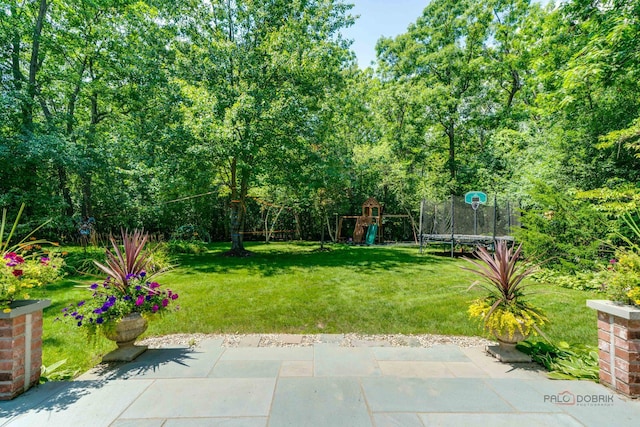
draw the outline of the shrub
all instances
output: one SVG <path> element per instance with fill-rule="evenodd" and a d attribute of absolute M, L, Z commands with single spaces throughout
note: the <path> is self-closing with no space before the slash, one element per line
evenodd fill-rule
<path fill-rule="evenodd" d="M 169 254 L 198 254 L 203 253 L 207 251 L 207 247 L 203 242 L 199 241 L 193 241 L 171 240 L 162 246 L 167 250 Z"/>
<path fill-rule="evenodd" d="M 580 201 L 567 194 L 563 190 L 551 187 L 545 184 L 538 184 L 532 194 L 533 206 L 524 211 L 521 219 L 522 228 L 516 232 L 516 237 L 523 242 L 523 246 L 527 254 L 532 254 L 542 259 L 548 260 L 547 266 L 565 272 L 572 272 L 586 270 L 593 270 L 601 256 L 602 249 L 609 233 L 608 222 L 604 214 L 598 211 L 588 202 Z"/>
<path fill-rule="evenodd" d="M 611 260 L 611 277 L 607 287 L 608 293 L 612 300 L 620 303 L 636 305 L 640 307 L 640 227 L 631 214 L 625 214 L 622 218 L 629 227 L 633 235 L 631 237 L 621 236 L 626 243 L 626 246 L 620 247 L 616 252 L 616 258 Z"/>

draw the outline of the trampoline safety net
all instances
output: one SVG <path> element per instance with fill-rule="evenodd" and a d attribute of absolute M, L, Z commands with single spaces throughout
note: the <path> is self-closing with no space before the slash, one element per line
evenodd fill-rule
<path fill-rule="evenodd" d="M 513 240 L 512 233 L 513 229 L 520 226 L 519 214 L 511 202 L 506 200 L 502 201 L 496 197 L 489 197 L 486 204 L 480 204 L 475 211 L 471 204 L 466 203 L 464 197 L 452 196 L 449 200 L 440 202 L 422 201 L 420 222 L 421 238 L 421 245 L 433 242 L 451 243 L 452 247 L 456 244 L 490 244 L 497 240 Z"/>

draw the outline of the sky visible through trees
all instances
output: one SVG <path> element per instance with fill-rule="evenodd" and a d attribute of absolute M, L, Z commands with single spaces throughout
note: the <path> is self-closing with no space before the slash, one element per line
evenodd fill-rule
<path fill-rule="evenodd" d="M 12 212 L 25 202 L 25 218 L 34 222 L 53 217 L 49 233 L 74 238 L 82 218 L 93 217 L 100 232 L 136 226 L 170 235 L 185 225 L 211 238 L 233 241 L 233 249 L 242 252 L 244 237 L 269 225 L 294 231 L 297 238 L 318 238 L 324 228 L 331 232 L 334 215 L 356 212 L 363 201 L 373 196 L 397 213 L 417 214 L 420 199 L 441 200 L 476 189 L 518 201 L 526 212 L 584 212 L 584 219 L 566 217 L 566 222 L 537 224 L 548 234 L 589 223 L 589 215 L 601 215 L 610 220 L 636 208 L 638 201 L 639 147 L 640 1 L 572 1 L 554 7 L 524 0 L 432 0 L 389 35 L 382 25 L 370 24 L 384 38 L 376 38 L 375 68 L 363 69 L 343 36 L 361 9 L 364 23 L 377 9 L 359 0 L 355 9 L 341 0 L 286 0 L 145 1 L 8 0 L 0 3 L 0 203 Z M 390 25 L 398 10 L 384 14 Z M 591 240 L 589 229 L 576 238 Z"/>

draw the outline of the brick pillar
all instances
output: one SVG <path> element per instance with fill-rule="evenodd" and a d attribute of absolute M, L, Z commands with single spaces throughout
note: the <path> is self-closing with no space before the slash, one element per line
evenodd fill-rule
<path fill-rule="evenodd" d="M 32 386 L 38 383 L 40 377 L 42 362 L 42 326 L 43 322 L 42 309 L 49 305 L 51 301 L 33 301 L 17 302 L 10 313 L 0 313 L 0 400 L 10 400 L 22 393 Z"/>
<path fill-rule="evenodd" d="M 607 301 L 592 300 L 587 302 L 588 306 L 598 311 L 598 330 L 599 352 L 600 382 L 627 396 L 640 397 L 640 309 L 629 306 L 617 305 Z"/>

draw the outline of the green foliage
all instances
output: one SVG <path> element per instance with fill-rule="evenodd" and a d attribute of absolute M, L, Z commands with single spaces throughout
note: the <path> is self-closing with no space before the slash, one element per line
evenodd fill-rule
<path fill-rule="evenodd" d="M 61 369 L 68 361 L 64 359 L 47 366 L 42 365 L 41 370 L 41 374 L 39 382 L 41 384 L 51 381 L 61 381 L 70 380 L 79 374 L 78 370 L 66 369 Z"/>
<path fill-rule="evenodd" d="M 631 214 L 628 213 L 623 215 L 623 219 L 633 234 L 632 238 L 621 236 L 627 245 L 618 248 L 616 252 L 616 258 L 611 260 L 612 264 L 611 275 L 607 288 L 608 293 L 612 300 L 622 303 L 635 305 L 640 307 L 640 227 Z"/>
<path fill-rule="evenodd" d="M 203 242 L 195 240 L 191 241 L 177 240 L 171 240 L 163 244 L 163 245 L 167 250 L 169 254 L 200 254 L 205 252 L 208 250 L 206 245 Z"/>
<path fill-rule="evenodd" d="M 594 271 L 577 271 L 571 274 L 566 274 L 550 269 L 544 269 L 537 272 L 532 277 L 538 282 L 570 289 L 579 290 L 599 292 L 604 292 L 610 272 L 605 269 L 601 269 Z"/>
<path fill-rule="evenodd" d="M 559 341 L 557 345 L 541 341 L 535 342 L 524 341 L 516 345 L 519 350 L 531 356 L 533 360 L 546 368 L 549 372 L 548 377 L 553 379 L 568 380 L 589 380 L 599 382 L 599 360 L 597 347 L 589 345 L 579 344 L 575 344 L 571 345 L 563 341 Z"/>
<path fill-rule="evenodd" d="M 609 233 L 608 224 L 603 214 L 584 201 L 577 200 L 559 188 L 554 188 L 539 182 L 531 193 L 531 200 L 532 206 L 524 210 L 521 218 L 522 228 L 516 232 L 517 238 L 523 242 L 523 247 L 528 255 L 543 259 L 548 260 L 547 266 L 568 272 L 594 269 L 604 246 Z"/>
<path fill-rule="evenodd" d="M 207 230 L 202 227 L 196 225 L 190 224 L 180 225 L 171 235 L 171 240 L 195 241 L 206 242 L 210 242 L 211 238 Z"/>

